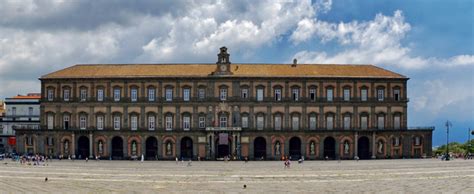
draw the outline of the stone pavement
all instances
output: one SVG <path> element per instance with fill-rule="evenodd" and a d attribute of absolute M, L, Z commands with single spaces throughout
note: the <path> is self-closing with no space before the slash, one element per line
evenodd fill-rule
<path fill-rule="evenodd" d="M 193 161 L 190 167 L 187 162 L 177 164 L 173 161 L 97 161 L 58 161 L 46 162 L 47 166 L 25 166 L 9 160 L 3 160 L 0 164 L 0 193 L 30 192 L 51 193 L 108 193 L 112 192 L 125 193 L 183 193 L 268 193 L 272 192 L 283 193 L 301 193 L 364 192 L 377 193 L 381 192 L 400 193 L 431 193 L 435 192 L 464 193 L 474 193 L 474 160 L 464 160 L 460 159 L 447 162 L 434 159 L 407 159 L 401 160 L 330 161 L 305 161 L 302 165 L 292 161 L 291 168 L 284 169 L 283 162 L 275 161 L 226 162 L 220 161 Z M 43 180 L 48 176 L 48 182 Z M 245 183 L 247 188 L 243 189 Z"/>

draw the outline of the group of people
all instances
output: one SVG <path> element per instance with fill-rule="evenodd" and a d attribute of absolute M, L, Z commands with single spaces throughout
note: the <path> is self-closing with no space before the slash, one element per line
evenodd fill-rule
<path fill-rule="evenodd" d="M 40 166 L 41 164 L 44 166 L 46 162 L 51 161 L 52 159 L 52 157 L 38 154 L 34 155 L 26 155 L 20 156 L 16 159 L 21 163 L 19 164 L 28 165 Z"/>

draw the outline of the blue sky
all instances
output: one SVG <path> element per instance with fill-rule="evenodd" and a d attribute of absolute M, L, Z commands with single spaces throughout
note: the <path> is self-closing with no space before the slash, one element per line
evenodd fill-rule
<path fill-rule="evenodd" d="M 139 63 L 190 62 L 215 63 L 218 47 L 228 46 L 232 62 L 290 63 L 294 57 L 301 63 L 338 63 L 373 64 L 409 76 L 409 126 L 436 126 L 433 139 L 435 146 L 445 142 L 445 129 L 442 123 L 450 119 L 453 124 L 451 140 L 466 141 L 468 127 L 474 128 L 474 6 L 473 0 L 450 1 L 434 0 L 414 1 L 363 0 L 263 1 L 216 1 L 212 0 L 196 1 L 86 1 L 58 1 L 41 0 L 37 1 L 4 1 L 0 9 L 0 98 L 39 91 L 39 82 L 37 78 L 44 74 L 78 63 Z"/>

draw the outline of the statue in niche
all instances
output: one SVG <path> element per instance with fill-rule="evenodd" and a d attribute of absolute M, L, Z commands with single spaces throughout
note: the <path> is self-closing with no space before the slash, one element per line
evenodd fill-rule
<path fill-rule="evenodd" d="M 310 144 L 310 154 L 313 155 L 315 154 L 315 144 L 316 143 L 312 142 Z"/>
<path fill-rule="evenodd" d="M 171 143 L 169 142 L 168 141 L 166 148 L 166 153 L 167 155 L 171 155 L 172 153 L 171 147 Z"/>
<path fill-rule="evenodd" d="M 348 141 L 345 141 L 344 146 L 344 154 L 349 154 L 349 145 Z"/>
<path fill-rule="evenodd" d="M 384 142 L 380 141 L 378 143 L 378 153 L 381 154 L 383 153 L 383 143 Z"/>
<path fill-rule="evenodd" d="M 103 145 L 102 141 L 99 141 L 98 148 L 99 155 L 100 154 L 104 153 L 103 152 Z"/>
<path fill-rule="evenodd" d="M 136 155 L 137 151 L 136 143 L 134 140 L 132 143 L 132 155 Z"/>
<path fill-rule="evenodd" d="M 395 141 L 394 146 L 399 146 L 400 145 L 400 141 L 399 143 L 400 139 L 399 137 L 395 137 Z"/>
<path fill-rule="evenodd" d="M 281 146 L 279 141 L 277 141 L 275 145 L 275 153 L 276 155 L 280 155 L 281 154 L 280 150 L 280 146 Z"/>

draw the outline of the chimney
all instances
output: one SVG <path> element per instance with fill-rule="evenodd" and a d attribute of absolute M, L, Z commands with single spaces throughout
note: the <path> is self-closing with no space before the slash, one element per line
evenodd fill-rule
<path fill-rule="evenodd" d="M 296 67 L 297 65 L 297 60 L 295 57 L 293 60 L 293 65 L 292 63 L 291 67 Z"/>

